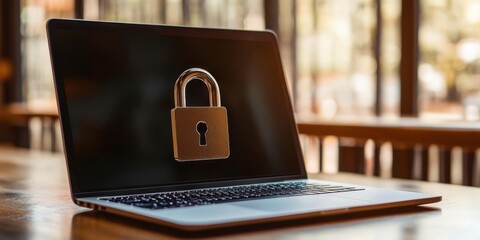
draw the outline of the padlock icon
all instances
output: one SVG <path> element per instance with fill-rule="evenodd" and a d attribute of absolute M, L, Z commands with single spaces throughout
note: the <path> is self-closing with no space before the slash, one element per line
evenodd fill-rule
<path fill-rule="evenodd" d="M 228 158 L 230 154 L 228 126 L 227 109 L 221 106 L 220 90 L 217 82 L 211 74 L 205 70 L 200 68 L 190 68 L 182 73 L 175 82 L 174 89 L 174 97 L 175 107 L 171 111 L 171 117 L 174 157 L 178 161 L 192 161 L 201 160 L 224 159 Z M 210 106 L 192 107 L 186 106 L 186 87 L 189 82 L 195 79 L 201 80 L 208 87 Z"/>

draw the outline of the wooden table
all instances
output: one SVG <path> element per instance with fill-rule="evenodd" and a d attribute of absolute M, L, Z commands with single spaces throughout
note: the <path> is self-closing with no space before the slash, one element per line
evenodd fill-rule
<path fill-rule="evenodd" d="M 431 120 L 416 118 L 388 118 L 376 117 L 354 118 L 353 117 L 345 118 L 321 119 L 313 117 L 299 117 L 297 121 L 300 134 L 301 133 L 322 136 L 332 135 L 337 136 L 368 139 L 372 139 L 397 143 L 426 144 L 424 145 L 435 144 L 451 147 L 458 146 L 475 149 L 480 147 L 480 122 L 454 121 L 447 121 Z"/>
<path fill-rule="evenodd" d="M 396 189 L 410 190 L 443 195 L 443 201 L 423 207 L 413 207 L 402 209 L 364 213 L 333 217 L 314 218 L 302 221 L 287 222 L 225 230 L 192 235 L 173 231 L 162 227 L 94 211 L 75 206 L 70 199 L 64 157 L 60 154 L 36 152 L 24 150 L 0 148 L 0 239 L 152 239 L 170 239 L 190 237 L 241 239 L 480 239 L 480 188 L 403 180 L 392 180 L 348 174 L 328 175 L 316 175 L 311 177 Z"/>
<path fill-rule="evenodd" d="M 317 117 L 297 116 L 298 129 L 301 134 L 320 137 L 335 136 L 349 140 L 353 139 L 357 148 L 355 154 L 363 157 L 364 151 L 363 147 L 367 139 L 375 141 L 374 166 L 375 175 L 379 175 L 380 147 L 385 142 L 392 142 L 394 154 L 393 165 L 393 177 L 413 179 L 413 161 L 415 157 L 414 148 L 419 151 L 423 159 L 421 173 L 421 179 L 428 180 L 428 164 L 429 146 L 436 145 L 439 149 L 438 159 L 440 163 L 439 176 L 440 182 L 451 183 L 451 152 L 454 147 L 461 147 L 463 152 L 462 161 L 462 184 L 480 186 L 480 177 L 476 168 L 476 152 L 480 145 L 480 122 L 430 120 L 417 118 L 381 118 L 383 117 L 321 119 Z M 363 172 L 362 164 L 358 166 L 355 172 Z M 347 160 L 354 160 L 352 155 L 347 152 Z"/>
<path fill-rule="evenodd" d="M 19 142 L 20 146 L 29 147 L 31 134 L 28 130 L 29 123 L 31 119 L 36 118 L 40 119 L 41 124 L 40 135 L 40 148 L 45 149 L 44 137 L 47 130 L 50 135 L 50 147 L 52 151 L 56 151 L 57 140 L 56 137 L 55 123 L 59 118 L 58 110 L 54 102 L 50 102 L 41 103 L 11 103 L 4 106 L 0 105 L 0 123 L 6 123 L 9 125 L 22 127 L 27 129 L 26 137 Z"/>

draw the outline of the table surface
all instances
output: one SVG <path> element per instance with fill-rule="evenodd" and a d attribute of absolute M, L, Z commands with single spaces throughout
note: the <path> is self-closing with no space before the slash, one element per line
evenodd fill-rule
<path fill-rule="evenodd" d="M 403 209 L 388 210 L 329 217 L 314 218 L 300 221 L 293 221 L 194 234 L 181 233 L 159 226 L 78 207 L 72 203 L 69 193 L 66 169 L 63 155 L 8 148 L 0 148 L 0 239 L 156 239 L 165 238 L 170 239 L 190 237 L 241 239 L 480 239 L 480 188 L 414 181 L 385 179 L 348 174 L 326 175 L 313 175 L 314 178 L 396 189 L 410 190 L 443 195 L 443 201 L 421 207 L 411 207 Z"/>
<path fill-rule="evenodd" d="M 53 101 L 48 103 L 35 103 L 31 104 L 23 103 L 13 103 L 2 106 L 0 106 L 0 116 L 13 118 L 18 117 L 30 118 L 33 117 L 46 117 L 54 119 L 57 119 L 59 116 L 57 108 Z"/>

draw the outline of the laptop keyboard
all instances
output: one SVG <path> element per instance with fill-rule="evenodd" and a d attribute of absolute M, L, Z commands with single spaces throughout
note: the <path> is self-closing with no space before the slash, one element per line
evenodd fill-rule
<path fill-rule="evenodd" d="M 235 201 L 259 199 L 266 198 L 292 196 L 321 194 L 365 190 L 361 188 L 327 185 L 322 185 L 303 182 L 288 182 L 284 183 L 276 183 L 236 186 L 231 187 L 211 188 L 206 189 L 168 192 L 124 196 L 114 197 L 100 198 L 100 200 L 125 204 L 143 208 L 154 209 L 173 208 L 190 206 L 205 205 L 230 202 Z"/>

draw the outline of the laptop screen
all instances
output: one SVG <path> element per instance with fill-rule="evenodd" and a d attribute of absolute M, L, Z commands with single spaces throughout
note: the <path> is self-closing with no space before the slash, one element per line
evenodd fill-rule
<path fill-rule="evenodd" d="M 302 175 L 304 171 L 293 115 L 275 38 L 272 33 L 231 30 L 220 30 L 129 24 L 102 23 L 85 21 L 51 20 L 48 24 L 49 41 L 70 176 L 76 191 L 85 192 L 208 182 Z M 171 111 L 174 107 L 174 83 L 183 71 L 194 67 L 205 69 L 217 80 L 220 89 L 222 106 L 227 108 L 230 154 L 227 159 L 181 162 L 175 160 L 173 149 Z M 202 81 L 193 80 L 186 87 L 187 106 L 209 106 L 209 90 Z"/>

